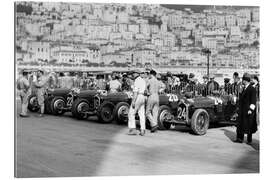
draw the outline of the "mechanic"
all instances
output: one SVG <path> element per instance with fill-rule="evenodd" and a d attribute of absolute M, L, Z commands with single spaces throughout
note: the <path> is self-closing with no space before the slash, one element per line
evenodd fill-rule
<path fill-rule="evenodd" d="M 36 78 L 35 76 L 33 82 L 34 84 L 34 85 L 37 89 L 37 95 L 38 103 L 40 107 L 40 112 L 39 117 L 43 117 L 44 115 L 44 111 L 45 107 L 44 102 L 44 96 L 47 84 L 48 79 L 47 78 L 45 75 L 45 72 L 42 70 L 38 70 L 38 73 Z"/>
<path fill-rule="evenodd" d="M 87 78 L 87 73 L 85 72 L 83 72 L 82 77 L 80 80 L 80 87 L 82 90 L 86 90 L 88 86 L 89 80 Z"/>
<path fill-rule="evenodd" d="M 21 111 L 20 116 L 23 117 L 29 117 L 28 113 L 27 115 L 28 98 L 29 97 L 31 93 L 29 80 L 27 79 L 28 73 L 25 71 L 21 71 L 19 75 L 19 77 L 17 81 L 17 87 L 19 95 L 21 99 Z"/>
<path fill-rule="evenodd" d="M 239 104 L 239 114 L 237 126 L 237 136 L 235 141 L 234 142 L 238 143 L 242 143 L 244 139 L 244 134 L 247 134 L 247 143 L 251 145 L 252 139 L 252 134 L 256 132 L 257 131 L 256 112 L 256 90 L 252 85 L 250 82 L 251 80 L 251 76 L 247 73 L 246 72 L 243 76 L 242 81 L 244 85 L 244 87 L 243 91 L 240 95 Z"/>
<path fill-rule="evenodd" d="M 239 96 L 243 89 L 242 83 L 240 79 L 239 74 L 236 72 L 233 73 L 233 77 L 234 83 L 232 85 L 231 92 L 232 90 L 231 94 L 236 96 L 238 100 L 239 98 Z"/>
<path fill-rule="evenodd" d="M 114 73 L 112 75 L 112 79 L 113 80 L 109 81 L 109 89 L 111 93 L 113 93 L 121 91 L 122 84 L 119 82 L 119 76 Z"/>
<path fill-rule="evenodd" d="M 79 72 L 76 72 L 74 78 L 73 82 L 74 80 L 74 87 L 76 88 L 80 88 L 80 86 L 81 76 Z"/>
<path fill-rule="evenodd" d="M 203 78 L 203 82 L 200 86 L 200 93 L 202 96 L 206 96 L 207 94 L 207 86 L 209 78 L 207 75 L 204 75 Z"/>
<path fill-rule="evenodd" d="M 147 88 L 149 95 L 148 99 L 147 100 L 146 112 L 146 116 L 150 122 L 151 128 L 151 133 L 153 133 L 157 131 L 158 127 L 157 120 L 158 116 L 159 104 L 159 98 L 158 94 L 161 88 L 162 88 L 160 83 L 159 82 L 156 77 L 156 71 L 152 70 L 151 69 L 149 79 L 147 83 Z"/>
<path fill-rule="evenodd" d="M 145 135 L 145 96 L 144 96 L 146 89 L 146 83 L 144 79 L 143 78 L 144 74 L 141 71 L 137 70 L 135 71 L 134 72 L 134 77 L 135 79 L 133 89 L 133 96 L 131 105 L 129 110 L 128 119 L 128 126 L 129 130 L 128 135 L 137 135 L 135 117 L 135 116 L 138 111 L 140 122 L 140 126 L 141 130 L 140 131 L 140 135 L 143 136 Z"/>
<path fill-rule="evenodd" d="M 231 87 L 230 79 L 228 78 L 224 78 L 224 90 L 226 94 L 229 94 Z"/>
<path fill-rule="evenodd" d="M 207 83 L 207 95 L 212 95 L 214 92 L 219 90 L 219 85 L 214 79 L 214 75 L 210 75 L 209 79 L 211 80 Z"/>

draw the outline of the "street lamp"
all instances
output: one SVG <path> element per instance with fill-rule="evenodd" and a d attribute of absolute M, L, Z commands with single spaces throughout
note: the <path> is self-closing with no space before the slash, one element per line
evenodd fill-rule
<path fill-rule="evenodd" d="M 211 54 L 211 51 L 207 48 L 205 48 L 201 50 L 203 55 L 207 55 L 207 75 L 209 78 L 209 58 Z"/>

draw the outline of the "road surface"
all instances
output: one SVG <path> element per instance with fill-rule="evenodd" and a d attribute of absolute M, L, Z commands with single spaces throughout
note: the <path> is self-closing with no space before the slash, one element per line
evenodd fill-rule
<path fill-rule="evenodd" d="M 127 136 L 127 126 L 114 124 L 101 124 L 94 118 L 84 121 L 77 120 L 71 117 L 70 113 L 60 116 L 47 115 L 42 118 L 37 117 L 37 113 L 30 113 L 31 118 L 20 118 L 17 114 L 16 152 L 16 158 L 17 160 L 15 173 L 17 177 L 56 177 L 79 176 L 103 176 L 126 175 L 166 175 L 195 174 L 226 173 L 259 173 L 259 133 L 254 134 L 254 140 L 252 145 L 242 144 L 236 144 L 231 141 L 235 139 L 235 127 L 231 126 L 216 127 L 209 129 L 206 135 L 202 136 L 196 136 L 191 134 L 189 129 L 184 127 L 177 127 L 167 131 L 160 131 L 152 135 L 148 130 L 144 137 L 140 136 Z"/>

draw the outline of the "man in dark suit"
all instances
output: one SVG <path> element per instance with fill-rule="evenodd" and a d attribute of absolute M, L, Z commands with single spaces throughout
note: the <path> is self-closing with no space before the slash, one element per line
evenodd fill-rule
<path fill-rule="evenodd" d="M 246 72 L 243 76 L 242 81 L 244 85 L 244 89 L 240 95 L 239 102 L 239 113 L 237 127 L 237 139 L 234 141 L 237 143 L 242 143 L 244 139 L 244 134 L 247 134 L 247 142 L 249 145 L 252 141 L 252 134 L 256 132 L 257 131 L 256 112 L 256 91 L 255 89 L 250 82 L 252 77 L 248 74 Z"/>
<path fill-rule="evenodd" d="M 210 79 L 208 83 L 207 84 L 207 95 L 213 95 L 214 92 L 219 90 L 219 85 L 214 79 L 214 75 L 210 75 L 209 79 Z"/>

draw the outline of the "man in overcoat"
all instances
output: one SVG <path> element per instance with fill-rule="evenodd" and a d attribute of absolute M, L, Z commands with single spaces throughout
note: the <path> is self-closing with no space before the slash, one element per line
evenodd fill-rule
<path fill-rule="evenodd" d="M 237 127 L 237 139 L 234 141 L 237 143 L 242 143 L 244 139 L 244 134 L 247 134 L 247 142 L 249 145 L 252 141 L 252 134 L 256 132 L 257 131 L 256 112 L 256 91 L 255 89 L 250 82 L 252 77 L 248 74 L 246 72 L 243 76 L 242 81 L 244 85 L 243 91 L 240 95 L 239 100 L 239 113 Z"/>

